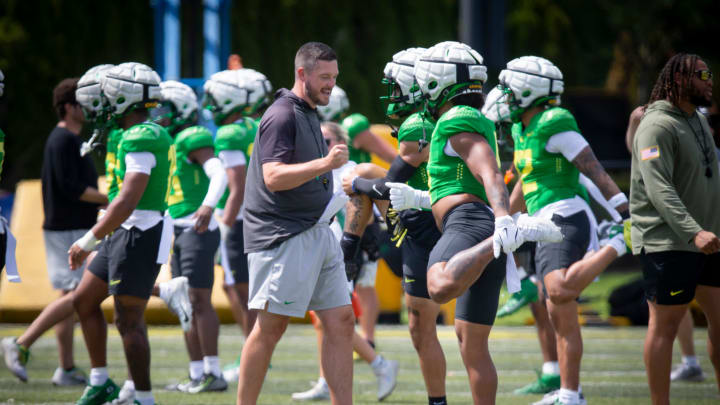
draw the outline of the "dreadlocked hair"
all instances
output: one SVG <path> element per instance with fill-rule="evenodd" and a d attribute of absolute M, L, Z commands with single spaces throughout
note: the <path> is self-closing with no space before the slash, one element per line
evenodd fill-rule
<path fill-rule="evenodd" d="M 672 104 L 677 105 L 681 95 L 689 86 L 694 72 L 694 68 L 699 56 L 692 54 L 678 53 L 669 59 L 661 71 L 653 88 L 647 105 L 659 100 L 669 100 Z M 676 81 L 676 76 L 679 76 L 680 82 Z"/>

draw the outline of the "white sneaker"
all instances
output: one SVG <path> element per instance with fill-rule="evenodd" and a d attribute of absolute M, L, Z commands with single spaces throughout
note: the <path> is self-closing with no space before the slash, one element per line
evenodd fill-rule
<path fill-rule="evenodd" d="M 390 395 L 393 391 L 396 385 L 399 368 L 399 362 L 392 360 L 383 359 L 381 365 L 378 370 L 374 370 L 378 384 L 378 400 L 381 401 Z"/>
<path fill-rule="evenodd" d="M 329 388 L 326 381 L 323 379 L 321 379 L 316 382 L 310 382 L 313 386 L 310 390 L 303 392 L 292 393 L 292 399 L 300 401 L 313 401 L 326 400 L 330 399 Z"/>
<path fill-rule="evenodd" d="M 239 365 L 238 367 L 228 368 L 224 369 L 222 373 L 224 380 L 228 382 L 237 382 L 239 377 Z"/>
<path fill-rule="evenodd" d="M 25 366 L 27 363 L 29 355 L 29 351 L 26 350 L 21 352 L 20 346 L 16 343 L 16 339 L 13 337 L 5 337 L 0 343 L 1 346 L 4 353 L 4 357 L 5 363 L 9 370 L 19 379 L 23 382 L 27 382 L 27 372 Z"/>
<path fill-rule="evenodd" d="M 182 329 L 186 332 L 190 330 L 192 319 L 192 309 L 189 298 L 188 291 L 188 281 L 187 277 L 181 276 L 166 282 L 161 283 L 167 288 L 167 295 L 164 297 L 160 296 L 166 303 L 169 309 L 179 318 Z"/>
<path fill-rule="evenodd" d="M 55 371 L 51 380 L 54 385 L 59 386 L 87 385 L 87 378 L 84 372 L 78 368 L 75 367 L 69 371 L 65 371 L 62 367 L 58 367 Z"/>
<path fill-rule="evenodd" d="M 703 372 L 700 366 L 696 365 L 692 366 L 682 363 L 675 368 L 671 373 L 671 381 L 682 381 L 699 382 L 704 381 L 705 377 Z"/>
<path fill-rule="evenodd" d="M 519 230 L 521 231 L 525 241 L 533 241 L 551 243 L 556 243 L 563 240 L 561 229 L 550 220 L 528 216 L 527 214 L 522 214 L 516 219 L 516 224 Z"/>
<path fill-rule="evenodd" d="M 559 397 L 559 390 L 555 390 L 548 393 L 544 395 L 542 399 L 531 404 L 534 405 L 553 405 Z"/>
<path fill-rule="evenodd" d="M 135 400 L 135 389 L 133 381 L 127 379 L 120 390 L 117 398 L 110 403 L 113 405 L 130 405 L 134 404 Z"/>

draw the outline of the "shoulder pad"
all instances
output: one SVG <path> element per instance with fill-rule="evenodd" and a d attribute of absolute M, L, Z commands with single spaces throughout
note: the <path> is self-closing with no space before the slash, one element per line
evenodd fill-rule
<path fill-rule="evenodd" d="M 162 126 L 152 123 L 143 123 L 134 126 L 125 131 L 120 142 L 121 148 L 126 152 L 158 152 L 169 149 L 172 140 L 167 132 Z"/>
<path fill-rule="evenodd" d="M 429 141 L 435 126 L 433 122 L 427 118 L 421 113 L 418 112 L 411 115 L 403 122 L 398 131 L 398 141 L 417 141 L 424 138 Z"/>
<path fill-rule="evenodd" d="M 214 144 L 212 135 L 208 129 L 202 126 L 194 126 L 182 130 L 176 137 L 174 143 L 178 151 L 182 151 L 189 152 L 198 149 L 208 147 L 212 148 Z"/>

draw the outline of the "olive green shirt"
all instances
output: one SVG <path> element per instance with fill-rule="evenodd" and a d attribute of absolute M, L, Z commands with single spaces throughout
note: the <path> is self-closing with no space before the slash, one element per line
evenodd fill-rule
<path fill-rule="evenodd" d="M 694 236 L 703 229 L 720 235 L 720 217 L 718 213 L 720 198 L 720 177 L 715 149 L 709 126 L 705 117 L 696 112 L 689 116 L 667 101 L 657 101 L 650 105 L 637 129 L 632 149 L 631 188 L 630 195 L 631 235 L 634 254 L 639 254 L 643 248 L 647 253 L 674 250 L 698 252 L 693 242 Z M 713 172 L 711 177 L 705 176 L 708 168 Z"/>

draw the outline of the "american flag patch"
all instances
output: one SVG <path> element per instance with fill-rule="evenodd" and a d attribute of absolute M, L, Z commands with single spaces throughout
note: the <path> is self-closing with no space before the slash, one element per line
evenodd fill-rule
<path fill-rule="evenodd" d="M 656 158 L 660 156 L 660 154 L 658 146 L 657 145 L 641 150 L 641 159 L 643 160 L 647 160 Z"/>

